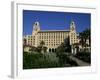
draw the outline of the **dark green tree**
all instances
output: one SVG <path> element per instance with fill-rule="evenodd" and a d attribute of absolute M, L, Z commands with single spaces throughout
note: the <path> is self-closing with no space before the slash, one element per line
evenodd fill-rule
<path fill-rule="evenodd" d="M 58 53 L 71 52 L 71 48 L 69 35 L 66 39 L 65 37 L 63 44 L 62 42 L 60 46 L 58 46 L 57 51 Z"/>
<path fill-rule="evenodd" d="M 37 48 L 38 52 L 43 53 L 47 51 L 47 47 L 43 45 L 45 45 L 45 42 L 43 41 L 41 41 L 39 46 Z"/>
<path fill-rule="evenodd" d="M 91 40 L 90 29 L 87 29 L 83 31 L 84 32 L 79 33 L 79 38 L 81 39 L 80 42 L 81 46 L 82 44 L 82 47 L 86 46 L 86 40 L 89 40 L 89 47 L 91 44 Z"/>
<path fill-rule="evenodd" d="M 64 39 L 64 44 L 65 52 L 71 52 L 71 48 L 70 41 L 70 37 L 68 35 L 68 37 Z"/>

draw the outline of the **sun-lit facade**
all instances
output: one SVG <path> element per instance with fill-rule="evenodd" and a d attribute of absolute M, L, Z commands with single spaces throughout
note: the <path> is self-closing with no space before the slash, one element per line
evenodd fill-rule
<path fill-rule="evenodd" d="M 66 30 L 42 30 L 41 31 L 39 22 L 35 22 L 33 26 L 33 28 L 32 35 L 26 35 L 25 34 L 24 39 L 26 39 L 26 44 L 28 45 L 35 46 L 35 47 L 39 46 L 41 41 L 44 41 L 45 43 L 46 48 L 47 46 L 47 51 L 51 51 L 52 49 L 55 50 L 60 44 L 64 42 L 64 39 L 69 37 L 70 41 L 70 45 L 75 44 L 73 43 L 78 43 L 79 42 L 79 38 L 78 40 L 76 30 L 75 22 L 73 21 L 71 21 L 70 25 L 70 29 L 67 30 L 67 27 Z"/>

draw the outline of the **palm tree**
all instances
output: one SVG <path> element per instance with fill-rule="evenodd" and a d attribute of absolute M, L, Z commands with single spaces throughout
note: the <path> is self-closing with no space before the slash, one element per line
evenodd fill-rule
<path fill-rule="evenodd" d="M 46 52 L 44 51 L 48 49 L 44 48 L 45 46 L 44 47 L 45 43 L 44 41 L 41 41 L 39 46 L 38 47 L 38 48 L 41 53 Z"/>
<path fill-rule="evenodd" d="M 89 46 L 91 43 L 91 38 L 90 33 L 90 29 L 87 29 L 85 30 L 79 34 L 80 40 L 80 42 L 82 46 L 82 48 L 86 46 L 87 44 L 86 45 L 86 40 L 89 40 Z"/>
<path fill-rule="evenodd" d="M 70 41 L 69 35 L 66 39 L 65 37 L 63 44 L 62 42 L 60 46 L 58 46 L 57 50 L 58 54 L 60 51 L 60 53 L 67 52 L 71 52 L 71 48 Z"/>
<path fill-rule="evenodd" d="M 42 40 L 40 43 L 40 47 L 41 45 L 43 47 L 45 44 L 44 40 L 43 42 Z"/>
<path fill-rule="evenodd" d="M 56 52 L 59 53 L 63 53 L 65 51 L 64 47 L 64 43 L 61 43 L 61 45 L 57 47 L 56 51 L 57 50 Z"/>
<path fill-rule="evenodd" d="M 64 39 L 64 42 L 65 52 L 71 52 L 71 48 L 70 41 L 70 37 L 68 35 L 68 37 Z"/>
<path fill-rule="evenodd" d="M 82 32 L 79 34 L 80 42 L 80 43 L 82 46 L 83 47 L 85 43 L 85 36 L 84 32 Z"/>
<path fill-rule="evenodd" d="M 91 36 L 90 32 L 91 34 L 90 29 L 86 29 L 84 33 L 85 33 L 86 37 L 86 39 L 90 40 L 89 41 L 89 46 L 91 43 Z"/>

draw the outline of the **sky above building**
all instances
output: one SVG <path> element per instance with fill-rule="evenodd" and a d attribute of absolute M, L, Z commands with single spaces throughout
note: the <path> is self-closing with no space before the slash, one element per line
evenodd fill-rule
<path fill-rule="evenodd" d="M 81 32 L 86 29 L 91 27 L 91 14 L 89 13 L 77 13 L 73 12 L 75 13 L 71 12 L 59 12 L 43 11 L 39 11 L 27 10 L 23 10 L 23 35 L 30 35 L 32 34 L 33 26 L 33 25 L 37 20 L 40 24 L 40 29 L 43 30 L 69 30 L 71 21 L 73 20 L 74 21 L 76 26 L 76 30 L 77 32 Z"/>

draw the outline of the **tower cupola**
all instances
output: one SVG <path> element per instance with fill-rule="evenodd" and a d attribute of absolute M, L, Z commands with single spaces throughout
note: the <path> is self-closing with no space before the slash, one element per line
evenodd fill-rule
<path fill-rule="evenodd" d="M 75 31 L 76 30 L 75 27 L 75 22 L 73 21 L 71 21 L 70 26 L 70 31 Z"/>
<path fill-rule="evenodd" d="M 40 26 L 39 22 L 35 22 L 33 26 L 33 30 L 36 31 L 40 31 Z"/>

